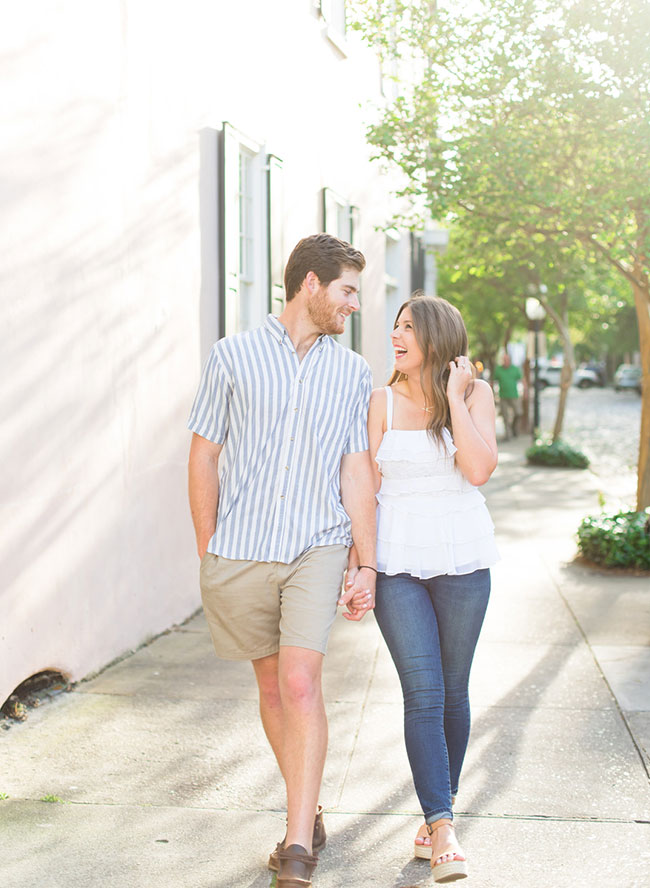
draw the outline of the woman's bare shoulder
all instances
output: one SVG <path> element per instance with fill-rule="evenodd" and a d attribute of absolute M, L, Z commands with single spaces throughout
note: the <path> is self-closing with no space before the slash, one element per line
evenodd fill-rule
<path fill-rule="evenodd" d="M 489 403 L 494 401 L 493 391 L 490 385 L 486 380 L 478 379 L 472 381 L 472 387 L 467 399 L 469 406 L 473 403 Z"/>
<path fill-rule="evenodd" d="M 386 391 L 385 387 L 379 387 L 372 390 L 369 405 L 369 409 L 372 413 L 379 412 L 385 413 L 387 401 Z"/>

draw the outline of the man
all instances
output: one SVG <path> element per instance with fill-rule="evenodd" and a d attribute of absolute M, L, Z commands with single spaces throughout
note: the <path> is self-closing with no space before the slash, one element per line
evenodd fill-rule
<path fill-rule="evenodd" d="M 503 357 L 501 365 L 495 367 L 494 378 L 499 383 L 499 392 L 500 408 L 504 423 L 506 440 L 517 435 L 517 430 L 518 419 L 521 414 L 518 383 L 521 378 L 521 373 L 518 367 L 512 365 L 510 356 L 506 353 Z"/>
<path fill-rule="evenodd" d="M 262 327 L 217 341 L 209 356 L 188 424 L 193 433 L 189 463 L 189 496 L 201 565 L 202 602 L 218 657 L 251 660 L 259 688 L 262 724 L 285 781 L 287 796 L 287 833 L 269 859 L 269 868 L 278 869 L 278 888 L 309 887 L 318 851 L 326 841 L 318 797 L 327 747 L 327 725 L 321 687 L 322 662 L 339 597 L 349 546 L 354 542 L 363 568 L 338 603 L 348 604 L 350 619 L 359 619 L 373 606 L 376 571 L 374 493 L 366 426 L 372 375 L 365 360 L 330 337 L 343 332 L 347 318 L 358 309 L 359 278 L 366 262 L 362 254 L 347 243 L 324 233 L 302 239 L 292 252 L 285 270 L 286 307 L 278 319 L 269 315 Z"/>

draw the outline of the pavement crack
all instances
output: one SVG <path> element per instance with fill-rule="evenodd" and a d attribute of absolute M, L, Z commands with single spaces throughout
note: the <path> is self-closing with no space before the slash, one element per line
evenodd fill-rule
<path fill-rule="evenodd" d="M 376 669 L 379 653 L 379 641 L 377 641 L 369 676 L 357 723 L 354 732 L 352 745 L 348 757 L 346 766 L 338 787 L 336 801 L 336 807 L 338 807 L 350 770 L 355 752 L 360 730 L 362 725 Z"/>

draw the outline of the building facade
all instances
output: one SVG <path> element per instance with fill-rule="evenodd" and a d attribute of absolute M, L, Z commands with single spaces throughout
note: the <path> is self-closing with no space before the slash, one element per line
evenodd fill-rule
<path fill-rule="evenodd" d="M 1 198 L 4 212 L 0 258 L 3 381 L 1 522 L 4 529 L 0 597 L 0 703 L 21 681 L 43 670 L 57 670 L 74 682 L 97 670 L 193 612 L 199 606 L 198 567 L 186 493 L 187 417 L 204 359 L 215 338 L 259 323 L 267 312 L 281 310 L 283 262 L 303 235 L 325 230 L 355 242 L 369 261 L 362 278 L 362 311 L 346 334 L 345 344 L 365 354 L 379 384 L 390 369 L 388 330 L 397 308 L 423 270 L 418 238 L 385 229 L 394 212 L 389 177 L 370 159 L 364 136 L 370 104 L 382 102 L 381 74 L 376 59 L 346 32 L 342 0 L 198 2 L 38 0 L 14 10 L 0 38 L 8 97 L 3 115 Z"/>

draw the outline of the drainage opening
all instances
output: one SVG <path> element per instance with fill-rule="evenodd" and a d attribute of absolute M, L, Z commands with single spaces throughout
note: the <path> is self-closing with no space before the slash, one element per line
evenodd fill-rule
<path fill-rule="evenodd" d="M 12 723 L 25 721 L 29 714 L 30 710 L 39 706 L 58 695 L 71 689 L 72 685 L 68 681 L 59 671 L 47 670 L 35 674 L 21 683 L 7 699 L 0 709 L 0 726 L 5 729 L 9 728 Z"/>

